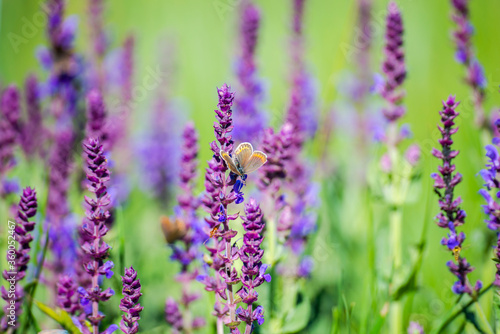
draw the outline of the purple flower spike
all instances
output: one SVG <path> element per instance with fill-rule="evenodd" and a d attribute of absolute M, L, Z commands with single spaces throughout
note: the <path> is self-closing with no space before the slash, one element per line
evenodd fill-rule
<path fill-rule="evenodd" d="M 441 145 L 441 150 L 433 149 L 432 154 L 442 161 L 442 165 L 438 167 L 439 174 L 435 173 L 430 176 L 435 180 L 434 188 L 439 197 L 439 204 L 441 212 L 436 216 L 438 226 L 449 230 L 447 237 L 443 238 L 441 242 L 447 249 L 451 251 L 457 263 L 457 264 L 450 260 L 447 264 L 453 274 L 459 279 L 455 284 L 452 289 L 454 293 L 459 294 L 467 293 L 472 296 L 477 293 L 477 289 L 472 289 L 466 275 L 474 270 L 463 256 L 460 254 L 465 237 L 463 232 L 457 233 L 456 227 L 463 225 L 466 215 L 464 211 L 460 209 L 461 197 L 454 198 L 454 188 L 461 182 L 462 178 L 461 173 L 455 172 L 456 168 L 452 161 L 460 152 L 452 150 L 453 141 L 451 136 L 459 130 L 455 125 L 454 120 L 460 114 L 455 110 L 460 103 L 455 101 L 455 97 L 450 95 L 445 103 L 443 100 L 443 108 L 440 112 L 442 126 L 437 126 L 443 137 L 438 141 Z"/>
<path fill-rule="evenodd" d="M 21 144 L 24 151 L 28 158 L 32 158 L 35 153 L 40 153 L 43 146 L 43 135 L 44 137 L 40 101 L 40 91 L 38 81 L 36 76 L 32 75 L 27 78 L 25 83 L 26 99 L 27 113 L 28 117 L 27 122 L 23 125 L 22 129 Z"/>
<path fill-rule="evenodd" d="M 183 319 L 178 306 L 176 302 L 171 298 L 170 298 L 166 301 L 165 310 L 165 314 L 166 320 L 172 327 L 174 333 L 181 333 L 183 328 Z"/>
<path fill-rule="evenodd" d="M 20 105 L 20 96 L 18 88 L 13 85 L 9 85 L 5 90 L 2 95 L 1 100 L 1 106 L 0 106 L 3 116 L 7 121 L 11 128 L 16 134 L 16 138 L 20 138 L 19 137 L 21 131 L 20 120 L 20 112 L 21 114 Z"/>
<path fill-rule="evenodd" d="M 71 315 L 75 315 L 77 311 L 81 311 L 81 307 L 79 301 L 77 293 L 77 286 L 71 277 L 67 275 L 62 275 L 57 284 L 57 301 L 60 307 Z"/>
<path fill-rule="evenodd" d="M 312 76 L 307 70 L 304 52 L 303 20 L 304 14 L 305 0 L 293 0 L 293 13 L 292 30 L 291 53 L 292 58 L 291 81 L 291 89 L 286 118 L 286 122 L 292 124 L 294 133 L 293 140 L 296 147 L 301 148 L 305 140 L 314 136 L 318 126 L 318 109 L 315 104 L 316 95 L 316 91 Z"/>
<path fill-rule="evenodd" d="M 245 177 L 240 178 L 231 172 L 226 174 L 228 169 L 220 154 L 221 150 L 232 156 L 233 149 L 233 140 L 231 134 L 233 129 L 232 118 L 232 105 L 235 95 L 225 83 L 218 91 L 219 102 L 217 111 L 215 110 L 217 122 L 214 123 L 215 140 L 210 145 L 214 157 L 209 161 L 205 176 L 205 186 L 206 192 L 203 201 L 204 208 L 210 216 L 205 219 L 211 230 L 206 232 L 213 241 L 213 246 L 207 246 L 210 256 L 211 262 L 210 266 L 215 273 L 215 277 L 205 276 L 199 280 L 205 285 L 205 291 L 213 291 L 216 295 L 216 301 L 214 307 L 214 315 L 218 317 L 217 326 L 219 332 L 223 331 L 223 324 L 231 328 L 236 327 L 240 322 L 236 314 L 237 304 L 233 289 L 234 285 L 241 281 L 237 271 L 233 264 L 239 257 L 238 247 L 231 240 L 237 235 L 237 231 L 233 230 L 230 223 L 238 218 L 239 214 L 228 214 L 228 205 L 236 202 L 240 203 L 244 198 L 241 190 Z"/>
<path fill-rule="evenodd" d="M 403 26 L 401 14 L 396 4 L 391 1 L 388 6 L 388 13 L 386 21 L 385 47 L 384 50 L 385 58 L 382 66 L 382 70 L 385 75 L 385 83 L 381 90 L 382 97 L 387 101 L 388 105 L 383 111 L 383 113 L 388 122 L 395 122 L 405 114 L 405 108 L 401 105 L 404 94 L 401 87 L 406 77 L 405 57 L 403 49 Z"/>
<path fill-rule="evenodd" d="M 122 278 L 123 288 L 122 292 L 124 297 L 121 299 L 120 308 L 125 313 L 122 317 L 120 328 L 125 334 L 134 334 L 138 332 L 139 326 L 138 322 L 140 319 L 140 313 L 143 309 L 138 302 L 141 295 L 142 297 L 140 281 L 137 278 L 137 272 L 131 267 L 129 268 L 125 268 L 125 274 Z"/>
<path fill-rule="evenodd" d="M 191 212 L 197 209 L 200 203 L 193 193 L 194 189 L 194 182 L 196 178 L 196 174 L 198 150 L 198 135 L 193 123 L 189 122 L 185 127 L 182 136 L 183 141 L 182 148 L 182 153 L 180 167 L 180 187 L 182 192 L 178 197 L 178 202 L 181 208 L 187 212 Z"/>
<path fill-rule="evenodd" d="M 181 310 L 171 297 L 167 303 L 167 310 L 175 310 L 180 314 L 179 318 L 174 311 L 171 315 L 168 311 L 166 319 L 176 332 L 183 328 L 188 331 L 204 326 L 204 320 L 200 318 L 193 319 L 191 312 L 191 304 L 199 298 L 198 294 L 191 292 L 191 283 L 198 275 L 198 269 L 190 263 L 201 257 L 200 245 L 206 240 L 206 235 L 200 225 L 196 211 L 201 203 L 198 197 L 194 195 L 198 151 L 197 134 L 194 124 L 190 122 L 185 126 L 182 137 L 182 155 L 180 161 L 180 185 L 181 193 L 178 197 L 179 206 L 176 210 L 176 217 L 171 219 L 167 217 L 162 217 L 162 226 L 167 242 L 173 251 L 171 259 L 178 261 L 181 265 L 181 271 L 177 278 L 182 287 L 182 297 L 179 302 Z M 183 323 L 183 319 L 187 320 L 193 323 Z"/>
<path fill-rule="evenodd" d="M 255 53 L 258 37 L 258 32 L 260 24 L 260 12 L 258 8 L 250 2 L 242 2 L 242 15 L 240 31 L 241 35 L 242 54 L 237 63 L 237 75 L 242 89 L 235 102 L 235 140 L 241 142 L 252 140 L 257 141 L 260 137 L 261 130 L 264 126 L 267 120 L 259 104 L 262 100 L 262 86 L 257 77 L 257 67 L 255 59 Z"/>
<path fill-rule="evenodd" d="M 485 183 L 484 184 L 485 189 L 479 190 L 479 193 L 484 197 L 486 204 L 482 206 L 484 212 L 487 216 L 485 222 L 488 228 L 497 232 L 497 244 L 495 250 L 495 259 L 496 273 L 494 285 L 500 288 L 500 235 L 498 232 L 500 229 L 500 218 L 498 214 L 500 211 L 500 180 L 498 176 L 500 175 L 500 157 L 497 146 L 500 144 L 500 137 L 495 137 L 492 141 L 493 145 L 487 145 L 485 146 L 487 160 L 486 169 L 481 170 L 479 174 L 481 175 Z M 500 124 L 497 120 L 496 125 Z"/>
<path fill-rule="evenodd" d="M 458 155 L 458 151 L 453 151 L 452 148 L 453 141 L 451 137 L 459 129 L 454 127 L 454 120 L 459 114 L 455 110 L 459 103 L 455 101 L 454 97 L 450 96 L 446 102 L 443 102 L 443 109 L 440 113 L 443 127 L 438 127 L 443 137 L 439 141 L 442 147 L 441 151 L 433 148 L 432 153 L 436 158 L 442 160 L 442 166 L 437 167 L 440 174 L 433 174 L 434 181 L 434 186 L 437 191 L 444 190 L 440 197 L 439 201 L 441 212 L 437 215 L 438 222 L 438 226 L 449 229 L 450 223 L 453 227 L 453 236 L 455 233 L 455 227 L 463 225 L 465 217 L 465 213 L 458 207 L 461 201 L 460 197 L 455 199 L 453 194 L 455 186 L 461 182 L 462 176 L 460 173 L 455 173 L 455 166 L 451 161 Z"/>
<path fill-rule="evenodd" d="M 7 319 L 6 315 L 14 314 L 15 318 L 15 324 L 14 329 L 18 327 L 19 323 L 18 319 L 22 312 L 22 304 L 24 292 L 22 287 L 19 282 L 25 277 L 27 268 L 30 258 L 29 253 L 31 249 L 30 244 L 33 238 L 30 232 L 34 230 L 35 223 L 28 221 L 35 216 L 37 211 L 37 201 L 35 189 L 28 187 L 23 190 L 18 207 L 18 216 L 14 225 L 9 224 L 9 229 L 15 237 L 18 243 L 18 248 L 13 250 L 15 254 L 7 253 L 7 269 L 3 271 L 2 276 L 8 281 L 10 286 L 14 285 L 14 295 L 11 290 L 7 291 L 4 286 L 0 287 L 1 296 L 6 302 L 4 309 L 4 315 L 0 321 L 0 329 L 6 332 L 8 325 L 8 321 L 12 321 L 12 318 Z M 9 309 L 14 302 L 15 310 Z"/>
<path fill-rule="evenodd" d="M 74 136 L 73 132 L 69 129 L 61 129 L 56 135 L 55 142 L 49 160 L 50 167 L 49 178 L 49 189 L 47 201 L 46 220 L 51 227 L 50 240 L 50 244 L 51 250 L 54 255 L 52 266 L 56 279 L 61 274 L 70 274 L 74 272 L 75 266 L 74 259 L 76 255 L 76 246 L 73 239 L 72 231 L 67 231 L 70 227 L 68 221 L 70 212 L 67 193 L 68 194 L 70 183 L 69 179 L 73 168 L 73 151 L 72 151 Z"/>
<path fill-rule="evenodd" d="M 483 68 L 476 58 L 472 47 L 471 38 L 474 33 L 474 29 L 470 21 L 469 12 L 469 0 L 451 0 L 451 4 L 453 9 L 452 14 L 452 19 L 457 25 L 452 33 L 454 42 L 456 46 L 455 58 L 459 63 L 463 64 L 466 70 L 466 81 L 472 90 L 473 99 L 475 111 L 475 120 L 477 126 L 492 130 L 489 125 L 484 113 L 483 103 L 485 94 L 486 81 Z"/>
<path fill-rule="evenodd" d="M 102 143 L 106 143 L 107 136 L 105 127 L 106 125 L 106 113 L 107 113 L 103 98 L 101 94 L 98 89 L 92 89 L 87 95 L 87 124 L 86 133 L 87 137 L 95 138 L 99 138 Z"/>
<path fill-rule="evenodd" d="M 246 334 L 252 327 L 255 320 L 261 326 L 264 320 L 262 315 L 263 311 L 261 305 L 252 313 L 252 304 L 258 300 L 258 294 L 254 289 L 266 282 L 271 282 L 271 276 L 265 273 L 268 265 L 263 264 L 261 260 L 265 251 L 260 247 L 263 240 L 262 232 L 265 226 L 260 208 L 254 199 L 250 199 L 245 206 L 245 216 L 242 216 L 244 230 L 243 245 L 239 251 L 240 258 L 243 263 L 241 279 L 242 287 L 237 293 L 242 299 L 242 301 L 248 305 L 247 310 L 239 309 L 238 316 L 240 320 L 246 322 L 247 329 Z"/>
<path fill-rule="evenodd" d="M 107 301 L 115 292 L 110 289 L 102 291 L 98 281 L 100 275 L 104 275 L 109 276 L 109 272 L 112 266 L 112 262 L 103 262 L 107 258 L 110 247 L 102 239 L 107 234 L 108 229 L 105 224 L 110 215 L 109 211 L 110 199 L 107 189 L 107 184 L 110 178 L 110 174 L 104 154 L 103 148 L 98 139 L 89 138 L 83 144 L 87 167 L 86 174 L 88 182 L 87 189 L 95 195 L 92 197 L 85 196 L 86 210 L 84 220 L 80 230 L 81 240 L 82 243 L 81 248 L 85 256 L 84 268 L 92 280 L 90 287 L 82 291 L 83 299 L 92 303 L 92 314 L 87 317 L 94 329 L 94 332 L 98 332 L 99 324 L 104 317 L 98 310 L 99 302 Z"/>
<path fill-rule="evenodd" d="M 11 168 L 15 166 L 14 149 L 16 143 L 21 141 L 21 128 L 19 120 L 20 116 L 19 95 L 18 89 L 12 85 L 7 87 L 1 95 L 0 108 L 0 182 L 4 183 L 9 181 L 4 176 Z M 7 189 L 0 189 L 0 197 L 6 196 L 8 193 Z"/>

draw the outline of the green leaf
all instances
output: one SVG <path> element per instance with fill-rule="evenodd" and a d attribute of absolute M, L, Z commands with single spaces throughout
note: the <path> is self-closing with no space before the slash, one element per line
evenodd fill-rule
<path fill-rule="evenodd" d="M 81 332 L 74 324 L 69 313 L 59 308 L 52 308 L 40 302 L 35 300 L 34 303 L 40 310 L 51 318 L 68 331 L 73 334 L 81 334 Z"/>
<path fill-rule="evenodd" d="M 287 314 L 284 321 L 284 325 L 281 330 L 281 333 L 296 333 L 302 330 L 307 326 L 311 311 L 311 307 L 309 299 L 304 299 L 304 301 L 298 305 Z"/>

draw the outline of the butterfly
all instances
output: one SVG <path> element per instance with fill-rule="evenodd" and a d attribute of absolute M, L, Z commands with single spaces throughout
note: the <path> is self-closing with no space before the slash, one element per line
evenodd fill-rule
<path fill-rule="evenodd" d="M 182 219 L 178 218 L 174 220 L 162 215 L 161 220 L 161 226 L 166 240 L 168 244 L 171 244 L 178 240 L 182 239 L 186 234 L 186 225 Z"/>
<path fill-rule="evenodd" d="M 238 145 L 238 146 L 234 152 L 234 156 L 232 157 L 226 152 L 222 150 L 220 152 L 221 157 L 223 158 L 228 168 L 234 173 L 242 177 L 247 174 L 251 173 L 259 168 L 267 162 L 267 155 L 260 151 L 254 151 L 252 146 L 249 142 L 245 142 Z"/>

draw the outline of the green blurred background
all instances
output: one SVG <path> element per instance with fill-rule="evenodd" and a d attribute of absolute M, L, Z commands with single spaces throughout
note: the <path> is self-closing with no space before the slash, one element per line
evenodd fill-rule
<path fill-rule="evenodd" d="M 462 152 L 456 160 L 457 169 L 465 176 L 456 193 L 463 197 L 467 218 L 464 230 L 467 235 L 465 255 L 477 269 L 472 275 L 472 280 L 481 279 L 486 283 L 491 282 L 494 272 L 490 247 L 495 233 L 486 230 L 480 206 L 483 201 L 477 192 L 482 184 L 477 172 L 484 166 L 484 150 L 471 116 L 470 92 L 464 81 L 464 69 L 454 61 L 454 47 L 450 37 L 452 26 L 449 1 L 419 0 L 397 1 L 403 13 L 408 78 L 405 84 L 407 113 L 402 122 L 409 123 L 414 134 L 413 140 L 422 146 L 421 186 L 414 189 L 413 200 L 404 209 L 404 260 L 414 261 L 414 247 L 419 241 L 424 222 L 428 223 L 424 256 L 417 291 L 405 297 L 408 318 L 418 320 L 426 327 L 432 326 L 437 318 L 451 308 L 455 301 L 450 288 L 454 280 L 444 263 L 451 258 L 439 243 L 445 233 L 432 222 L 438 209 L 429 174 L 436 170 L 437 160 L 428 153 L 436 143 L 436 127 L 441 100 L 454 93 L 463 102 L 459 110 L 462 114 L 455 147 Z M 238 0 L 147 0 L 143 1 L 109 0 L 106 4 L 105 23 L 112 37 L 112 47 L 117 47 L 129 32 L 136 37 L 135 83 L 139 85 L 148 68 L 157 66 L 166 57 L 172 57 L 176 68 L 170 83 L 171 95 L 183 100 L 200 134 L 200 173 L 211 154 L 207 145 L 213 138 L 212 126 L 217 97 L 215 88 L 225 82 L 236 85 L 233 64 L 239 52 L 238 31 Z M 309 147 L 312 161 L 320 150 L 326 149 L 338 167 L 335 176 L 315 177 L 322 187 L 319 217 L 319 232 L 312 238 L 309 251 L 317 260 L 312 282 L 302 282 L 306 294 L 315 300 L 313 310 L 318 315 L 304 332 L 325 333 L 330 330 L 333 307 L 340 308 L 342 328 L 359 332 L 372 312 L 380 312 L 386 299 L 384 281 L 391 262 L 387 247 L 386 214 L 377 200 L 348 189 L 353 177 L 348 171 L 353 162 L 350 158 L 354 146 L 337 137 L 324 149 L 324 141 L 315 139 Z M 177 288 L 171 277 L 178 268 L 167 261 L 169 250 L 165 247 L 158 226 L 158 215 L 171 213 L 171 206 L 156 204 L 142 192 L 133 191 L 129 205 L 120 212 L 120 232 L 126 236 L 126 265 L 135 264 L 144 286 L 144 317 L 140 327 L 145 330 L 155 328 L 162 322 L 164 298 L 170 294 L 176 294 Z M 354 45 L 356 18 L 356 1 L 307 0 L 305 14 L 306 59 L 310 70 L 318 82 L 318 104 L 323 120 L 336 103 L 345 73 L 353 70 L 352 59 L 342 51 Z M 269 90 L 264 108 L 271 114 L 272 125 L 278 125 L 286 110 L 289 88 L 290 57 L 289 53 L 291 1 L 280 0 L 266 1 L 255 1 L 263 12 L 257 54 L 259 72 Z M 47 43 L 44 28 L 40 28 L 15 49 L 11 43 L 12 33 L 21 35 L 25 19 L 32 23 L 33 16 L 40 12 L 39 1 L 3 0 L 1 4 L 0 39 L 0 81 L 2 86 L 12 82 L 21 85 L 27 74 L 33 72 L 45 76 L 35 56 L 36 47 Z M 469 2 L 474 30 L 473 44 L 488 79 L 485 109 L 497 113 L 495 106 L 499 106 L 500 61 L 500 2 L 496 0 L 478 0 Z M 76 52 L 86 56 L 90 53 L 86 1 L 69 1 L 68 14 L 77 14 L 79 18 Z M 379 72 L 383 37 L 383 19 L 387 1 L 374 1 L 375 28 L 371 59 L 375 71 Z M 37 177 L 33 166 L 25 166 L 15 172 L 23 184 L 34 184 L 41 194 L 45 194 L 43 178 Z M 155 96 L 152 91 L 133 112 L 138 128 L 144 127 Z M 366 220 L 372 217 L 375 224 L 374 253 L 366 234 Z M 486 313 L 491 314 L 493 292 L 482 298 Z M 376 290 L 366 284 L 375 273 L 378 285 Z M 81 200 L 75 195 L 73 207 L 78 210 Z M 164 53 L 167 45 L 173 45 L 174 53 Z M 370 262 L 375 263 L 376 273 L 368 270 Z M 351 112 L 340 107 L 335 108 L 337 113 Z M 379 97 L 372 97 L 374 105 L 380 104 Z M 327 298 L 320 298 L 319 294 L 326 291 Z"/>

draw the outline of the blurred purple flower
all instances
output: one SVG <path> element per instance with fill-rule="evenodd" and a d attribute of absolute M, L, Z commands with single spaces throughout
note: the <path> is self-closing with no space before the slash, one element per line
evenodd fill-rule
<path fill-rule="evenodd" d="M 55 142 L 53 146 L 49 161 L 50 170 L 49 175 L 49 184 L 46 214 L 46 219 L 50 227 L 50 247 L 54 256 L 52 267 L 56 276 L 62 273 L 68 274 L 73 272 L 74 268 L 74 254 L 68 257 L 75 248 L 73 232 L 73 227 L 69 218 L 68 190 L 69 190 L 70 175 L 73 168 L 73 155 L 72 148 L 74 135 L 70 129 L 61 129 L 56 135 Z"/>
<path fill-rule="evenodd" d="M 22 129 L 21 144 L 25 153 L 28 158 L 33 158 L 35 153 L 40 153 L 43 146 L 44 138 L 44 131 L 41 112 L 40 101 L 40 91 L 38 81 L 35 75 L 31 75 L 26 78 L 25 84 L 27 113 L 27 120 Z"/>
<path fill-rule="evenodd" d="M 86 137 L 99 138 L 103 144 L 107 144 L 107 134 L 106 130 L 107 116 L 107 111 L 102 94 L 96 89 L 92 89 L 87 95 L 87 114 Z M 110 147 L 106 146 L 109 151 Z"/>
<path fill-rule="evenodd" d="M 183 319 L 178 306 L 175 300 L 171 298 L 170 298 L 166 300 L 165 311 L 165 316 L 167 323 L 171 324 L 172 328 L 174 334 L 181 333 L 182 333 L 183 327 Z"/>
<path fill-rule="evenodd" d="M 385 76 L 385 83 L 381 90 L 381 95 L 387 102 L 387 106 L 383 109 L 383 113 L 388 122 L 394 122 L 404 115 L 406 109 L 401 104 L 405 93 L 400 89 L 406 77 L 405 58 L 403 48 L 403 25 L 400 11 L 395 2 L 391 1 L 388 6 L 388 13 L 386 23 L 385 45 L 384 50 L 385 58 L 382 66 L 382 70 Z"/>
<path fill-rule="evenodd" d="M 455 57 L 458 62 L 464 65 L 466 69 L 466 80 L 473 92 L 473 99 L 476 119 L 475 120 L 478 126 L 488 129 L 489 127 L 484 113 L 483 104 L 485 93 L 486 81 L 483 68 L 477 59 L 473 51 L 471 40 L 474 30 L 469 17 L 469 0 L 451 0 L 452 9 L 452 18 L 456 25 L 453 33 L 453 37 L 456 47 Z"/>
<path fill-rule="evenodd" d="M 39 51 L 38 54 L 43 64 L 50 72 L 46 83 L 44 89 L 51 98 L 50 112 L 56 118 L 56 127 L 63 125 L 66 126 L 73 123 L 73 119 L 78 111 L 77 104 L 80 97 L 83 86 L 80 76 L 83 71 L 83 59 L 75 53 L 73 45 L 78 22 L 76 16 L 64 18 L 65 6 L 66 1 L 60 0 L 48 0 L 46 10 L 48 17 L 47 34 L 49 41 L 49 50 L 45 51 Z"/>
<path fill-rule="evenodd" d="M 294 145 L 300 148 L 306 139 L 314 136 L 318 126 L 318 109 L 315 104 L 316 96 L 316 88 L 312 76 L 307 72 L 304 56 L 303 24 L 304 6 L 305 0 L 293 0 L 293 30 L 291 50 L 292 60 L 293 65 L 292 70 L 292 84 L 288 110 L 286 116 L 286 122 L 292 123 L 294 134 L 293 139 Z"/>
<path fill-rule="evenodd" d="M 411 321 L 408 327 L 407 332 L 409 334 L 424 334 L 424 330 L 422 326 L 417 322 L 413 321 Z"/>
<path fill-rule="evenodd" d="M 60 307 L 71 315 L 75 315 L 79 311 L 81 311 L 81 307 L 79 301 L 77 293 L 77 285 L 69 275 L 62 275 L 59 279 L 57 286 L 57 302 Z"/>
<path fill-rule="evenodd" d="M 500 170 L 500 156 L 497 147 L 493 145 L 486 145 L 486 157 L 488 158 L 488 162 L 486 165 L 486 169 L 481 170 L 480 174 L 485 182 L 484 186 L 486 189 L 479 190 L 479 193 L 484 197 L 486 204 L 482 206 L 485 214 L 488 216 L 485 222 L 488 228 L 497 232 L 497 236 L 498 240 L 495 250 L 495 258 L 496 274 L 494 284 L 498 287 L 500 287 L 500 235 L 498 232 L 500 229 L 500 218 L 498 214 L 500 211 L 500 181 L 498 177 Z M 492 141 L 496 146 L 500 143 L 499 137 L 495 137 Z M 492 192 L 493 196 L 489 193 Z"/>
<path fill-rule="evenodd" d="M 153 194 L 162 202 L 168 202 L 172 195 L 174 188 L 176 176 L 181 168 L 175 162 L 179 160 L 179 130 L 175 125 L 177 121 L 175 113 L 171 105 L 166 105 L 164 100 L 161 97 L 157 102 L 149 124 L 148 131 L 139 147 L 140 162 L 144 180 L 147 187 L 151 189 Z"/>
<path fill-rule="evenodd" d="M 19 102 L 16 101 L 17 91 L 15 87 L 11 86 L 2 93 L 0 107 L 0 181 L 4 182 L 5 174 L 15 165 L 14 154 L 14 150 L 18 137 L 16 126 L 16 124 L 19 118 Z M 2 197 L 7 194 L 1 193 Z"/>
<path fill-rule="evenodd" d="M 248 1 L 242 3 L 242 15 L 240 30 L 242 50 L 241 56 L 237 63 L 236 70 L 240 84 L 242 88 L 235 100 L 235 110 L 234 125 L 237 131 L 235 133 L 235 140 L 241 142 L 252 140 L 257 141 L 260 137 L 261 131 L 264 127 L 267 121 L 265 115 L 261 109 L 260 104 L 262 100 L 262 86 L 257 77 L 257 68 L 255 58 L 255 53 L 258 37 L 258 33 L 260 22 L 260 11 L 255 5 Z"/>
<path fill-rule="evenodd" d="M 20 115 L 21 117 L 20 100 L 20 94 L 18 88 L 14 85 L 9 85 L 3 92 L 1 98 L 1 109 L 3 116 L 10 126 L 10 127 L 14 132 L 16 136 L 16 142 L 20 139 L 21 130 Z"/>
<path fill-rule="evenodd" d="M 104 30 L 103 14 L 104 10 L 104 0 L 90 0 L 88 7 L 88 14 L 89 22 L 93 45 L 93 50 L 94 56 L 98 62 L 102 61 L 108 46 L 108 39 Z M 96 86 L 102 89 L 101 85 Z"/>

